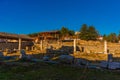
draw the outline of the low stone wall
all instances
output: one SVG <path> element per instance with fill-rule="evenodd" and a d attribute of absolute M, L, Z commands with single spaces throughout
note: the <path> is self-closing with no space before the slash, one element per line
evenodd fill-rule
<path fill-rule="evenodd" d="M 77 45 L 77 52 L 88 53 L 104 53 L 104 41 L 90 41 L 78 40 L 76 41 Z M 74 48 L 73 50 L 73 48 L 74 42 L 60 42 L 54 41 L 56 42 L 48 43 L 43 41 L 43 50 L 45 50 L 51 47 L 50 46 L 54 47 L 53 48 L 53 50 L 49 52 L 53 53 L 54 50 L 54 53 L 64 52 L 65 54 L 65 52 L 69 53 L 67 52 L 72 53 L 73 53 Z M 107 42 L 107 49 L 108 53 L 114 54 L 118 53 L 116 54 L 120 54 L 120 44 L 118 43 L 113 43 Z M 40 44 L 37 45 L 38 49 L 40 49 Z"/>

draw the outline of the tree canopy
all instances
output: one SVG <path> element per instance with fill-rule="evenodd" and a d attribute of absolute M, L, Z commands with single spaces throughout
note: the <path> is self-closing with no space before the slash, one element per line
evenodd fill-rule
<path fill-rule="evenodd" d="M 35 37 L 39 35 L 39 33 L 30 33 L 32 34 L 28 34 L 28 36 L 33 37 Z"/>
<path fill-rule="evenodd" d="M 63 26 L 60 31 L 61 36 L 65 37 L 68 36 L 73 36 L 75 32 L 73 30 L 69 30 L 69 29 Z"/>
<path fill-rule="evenodd" d="M 120 35 L 117 36 L 116 33 L 110 33 L 109 35 L 105 35 L 104 34 L 103 39 L 108 41 L 109 42 L 114 42 L 112 43 L 118 42 Z"/>
<path fill-rule="evenodd" d="M 81 27 L 79 33 L 80 31 L 79 38 L 83 40 L 88 40 L 86 41 L 91 40 L 97 40 L 100 34 L 99 33 L 93 25 L 88 26 L 87 24 L 83 24 Z M 120 39 L 120 31 L 119 34 L 113 33 L 107 34 L 109 35 L 104 34 L 103 36 L 103 40 L 106 40 L 110 42 L 118 42 Z M 62 28 L 58 31 L 60 32 L 60 37 L 65 37 L 74 36 L 75 35 L 75 31 L 73 30 L 67 29 L 69 28 L 62 26 L 64 27 L 60 27 Z M 39 33 L 35 33 L 27 34 L 31 37 L 35 37 L 39 35 L 40 35 L 40 31 Z"/>
<path fill-rule="evenodd" d="M 94 26 L 88 26 L 85 24 L 83 24 L 80 30 L 80 39 L 85 40 L 97 40 L 97 39 L 99 35 L 97 31 Z"/>

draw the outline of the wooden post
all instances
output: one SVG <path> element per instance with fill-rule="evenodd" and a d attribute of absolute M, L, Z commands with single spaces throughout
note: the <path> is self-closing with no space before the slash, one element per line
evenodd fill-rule
<path fill-rule="evenodd" d="M 105 39 L 104 44 L 104 53 L 107 54 L 107 41 Z"/>

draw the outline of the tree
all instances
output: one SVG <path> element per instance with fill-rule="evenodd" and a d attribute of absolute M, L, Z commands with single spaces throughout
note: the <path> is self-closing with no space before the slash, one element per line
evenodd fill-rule
<path fill-rule="evenodd" d="M 89 26 L 89 27 L 85 24 L 83 24 L 80 30 L 80 39 L 85 40 L 97 40 L 98 35 L 99 35 L 94 26 Z"/>
<path fill-rule="evenodd" d="M 69 35 L 72 36 L 76 33 L 72 30 L 69 30 Z"/>
<path fill-rule="evenodd" d="M 107 40 L 107 35 L 105 33 L 103 36 L 103 40 Z"/>
<path fill-rule="evenodd" d="M 69 30 L 69 29 L 63 26 L 60 31 L 61 37 L 64 37 L 73 36 L 75 32 L 73 30 Z"/>
<path fill-rule="evenodd" d="M 62 37 L 63 36 L 68 36 L 69 32 L 68 28 L 67 28 L 63 26 L 60 31 Z"/>
<path fill-rule="evenodd" d="M 120 31 L 118 35 L 118 40 L 120 40 Z"/>
<path fill-rule="evenodd" d="M 83 24 L 80 30 L 80 39 L 85 40 L 87 40 L 88 32 L 88 26 L 85 24 Z"/>
<path fill-rule="evenodd" d="M 118 39 L 116 33 L 110 33 L 107 38 L 107 41 L 111 42 L 115 42 L 113 43 L 118 42 Z"/>
<path fill-rule="evenodd" d="M 39 33 L 30 33 L 32 34 L 28 34 L 28 36 L 33 37 L 35 37 L 39 35 Z"/>
<path fill-rule="evenodd" d="M 98 32 L 96 30 L 94 26 L 90 26 L 88 29 L 88 40 L 97 40 L 98 36 Z"/>

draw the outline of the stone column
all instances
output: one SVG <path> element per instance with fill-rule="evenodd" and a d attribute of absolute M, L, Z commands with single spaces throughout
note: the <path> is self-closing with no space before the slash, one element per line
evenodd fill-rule
<path fill-rule="evenodd" d="M 107 41 L 105 39 L 104 44 L 104 53 L 107 54 Z"/>
<path fill-rule="evenodd" d="M 59 40 L 57 42 L 59 47 L 60 43 Z"/>
<path fill-rule="evenodd" d="M 43 41 L 41 39 L 40 45 L 40 49 L 43 50 Z"/>
<path fill-rule="evenodd" d="M 74 39 L 74 52 L 76 52 L 76 39 Z"/>
<path fill-rule="evenodd" d="M 32 50 L 35 50 L 34 47 L 35 46 L 32 46 Z"/>
<path fill-rule="evenodd" d="M 28 45 L 27 47 L 26 45 L 26 51 L 30 50 L 29 49 Z"/>
<path fill-rule="evenodd" d="M 18 50 L 20 51 L 21 49 L 22 40 L 23 39 L 19 38 Z"/>

